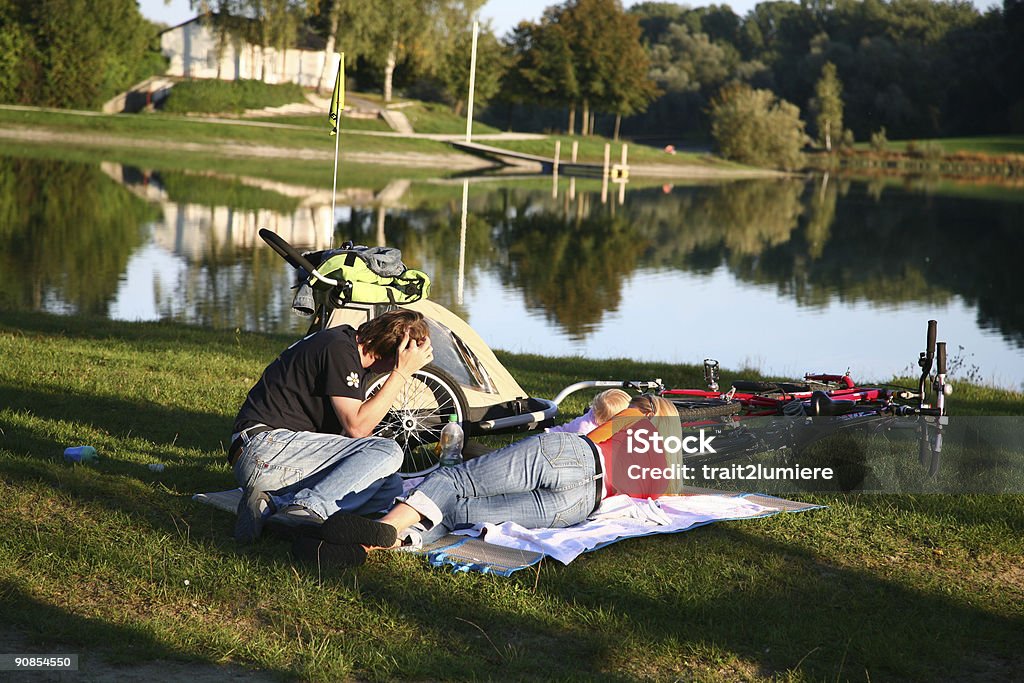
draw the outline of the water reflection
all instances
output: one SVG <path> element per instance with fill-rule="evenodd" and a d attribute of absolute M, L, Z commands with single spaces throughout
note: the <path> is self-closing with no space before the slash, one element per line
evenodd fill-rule
<path fill-rule="evenodd" d="M 768 322 L 787 345 L 812 335 L 811 324 L 837 329 L 855 323 L 869 327 L 846 332 L 854 343 L 867 344 L 911 318 L 915 331 L 925 317 L 956 317 L 971 350 L 997 357 L 1003 383 L 1016 385 L 1024 373 L 1024 308 L 1013 298 L 1015 266 L 1024 251 L 1020 201 L 1009 196 L 990 198 L 910 191 L 829 178 L 743 181 L 706 186 L 631 188 L 621 206 L 600 203 L 599 183 L 580 182 L 573 193 L 552 197 L 550 181 L 469 183 L 464 245 L 459 242 L 463 183 L 395 181 L 379 192 L 353 187 L 340 192 L 333 231 L 329 191 L 246 178 L 0 157 L 0 304 L 10 308 L 104 314 L 124 318 L 165 318 L 218 327 L 298 332 L 306 324 L 290 313 L 291 270 L 256 237 L 259 227 L 269 227 L 296 245 L 319 249 L 346 239 L 400 247 L 407 263 L 431 273 L 435 298 L 470 321 L 496 348 L 693 361 L 702 357 L 692 342 L 680 355 L 657 343 L 657 334 L 692 339 L 722 328 L 717 342 Z M 766 356 L 761 369 L 790 372 L 801 355 L 759 339 L 755 348 Z M 903 352 L 898 363 L 878 355 L 869 368 L 879 376 L 901 370 L 913 359 Z M 649 339 L 639 353 L 628 337 L 646 328 Z M 1004 340 L 993 346 L 991 331 Z"/>
<path fill-rule="evenodd" d="M 94 166 L 53 161 L 40 161 L 0 157 L 0 304 L 7 308 L 105 315 L 118 287 L 118 281 L 131 255 L 146 240 L 145 225 L 159 215 L 159 209 L 126 191 Z"/>

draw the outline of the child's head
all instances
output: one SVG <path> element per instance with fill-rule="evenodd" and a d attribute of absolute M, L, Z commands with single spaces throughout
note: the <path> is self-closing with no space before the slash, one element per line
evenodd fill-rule
<path fill-rule="evenodd" d="M 627 408 L 630 402 L 630 397 L 628 393 L 620 389 L 610 389 L 598 394 L 591 403 L 594 414 L 595 423 L 601 424 L 610 420 L 618 413 Z"/>
<path fill-rule="evenodd" d="M 629 407 L 640 410 L 649 417 L 657 416 L 662 417 L 678 417 L 678 410 L 672 402 L 660 396 L 649 394 L 642 394 L 633 398 L 629 403 Z"/>

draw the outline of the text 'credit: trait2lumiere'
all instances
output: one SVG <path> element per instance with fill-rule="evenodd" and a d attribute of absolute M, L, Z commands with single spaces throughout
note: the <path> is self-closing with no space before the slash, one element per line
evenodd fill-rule
<path fill-rule="evenodd" d="M 826 467 L 803 467 L 799 465 L 782 467 L 766 467 L 760 464 L 747 464 L 735 463 L 725 466 L 717 466 L 705 464 L 698 466 L 679 463 L 670 463 L 661 468 L 630 464 L 626 470 L 627 477 L 636 480 L 685 480 L 690 479 L 749 480 L 831 480 L 834 475 L 833 469 Z M 664 437 L 656 431 L 628 429 L 627 434 L 627 453 L 635 455 L 646 455 L 653 452 L 672 454 L 684 453 L 690 455 L 717 453 L 712 445 L 715 436 L 707 436 L 702 428 L 698 434 L 684 437 L 670 436 Z"/>

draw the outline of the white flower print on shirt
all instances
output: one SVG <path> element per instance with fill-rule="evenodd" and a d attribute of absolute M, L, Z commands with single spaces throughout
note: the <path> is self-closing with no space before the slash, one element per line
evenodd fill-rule
<path fill-rule="evenodd" d="M 360 382 L 359 377 L 356 372 L 351 372 L 346 379 L 347 385 L 350 387 L 358 388 Z"/>

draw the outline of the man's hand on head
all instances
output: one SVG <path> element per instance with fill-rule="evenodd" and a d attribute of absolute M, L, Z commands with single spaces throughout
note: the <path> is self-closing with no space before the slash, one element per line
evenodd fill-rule
<path fill-rule="evenodd" d="M 430 338 L 426 337 L 421 340 L 412 339 L 407 331 L 398 347 L 395 367 L 396 371 L 408 377 L 428 364 L 433 360 L 433 353 Z"/>

